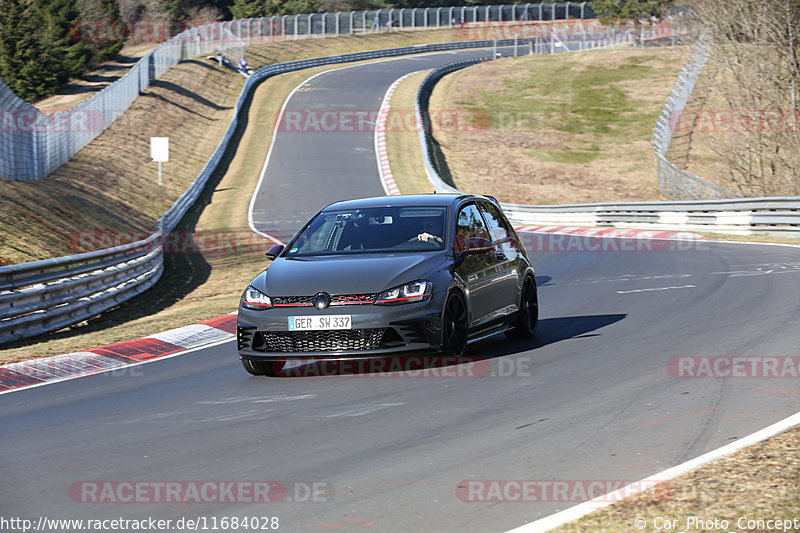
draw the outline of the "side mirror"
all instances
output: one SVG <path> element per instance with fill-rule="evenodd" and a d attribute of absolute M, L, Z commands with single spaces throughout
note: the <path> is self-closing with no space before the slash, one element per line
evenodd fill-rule
<path fill-rule="evenodd" d="M 273 260 L 283 251 L 284 247 L 284 245 L 275 245 L 268 249 L 266 253 L 266 257 Z"/>

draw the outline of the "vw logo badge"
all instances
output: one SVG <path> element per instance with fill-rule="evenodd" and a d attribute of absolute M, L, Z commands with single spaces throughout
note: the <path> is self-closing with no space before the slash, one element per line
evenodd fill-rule
<path fill-rule="evenodd" d="M 313 298 L 313 304 L 316 309 L 321 310 L 326 309 L 330 304 L 331 300 L 330 295 L 324 292 L 318 292 Z"/>

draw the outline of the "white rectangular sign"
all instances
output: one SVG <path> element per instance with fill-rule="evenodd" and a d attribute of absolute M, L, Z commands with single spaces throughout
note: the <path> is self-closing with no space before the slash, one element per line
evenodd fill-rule
<path fill-rule="evenodd" d="M 169 162 L 169 137 L 150 137 L 151 151 L 151 157 L 154 162 Z"/>

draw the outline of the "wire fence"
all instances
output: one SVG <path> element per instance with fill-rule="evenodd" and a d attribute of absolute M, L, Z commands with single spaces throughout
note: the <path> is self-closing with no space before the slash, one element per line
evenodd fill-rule
<path fill-rule="evenodd" d="M 739 196 L 732 191 L 687 172 L 668 160 L 667 155 L 673 137 L 673 133 L 682 113 L 690 99 L 696 83 L 708 60 L 711 52 L 710 42 L 702 38 L 696 43 L 695 48 L 684 66 L 657 120 L 652 141 L 658 160 L 658 171 L 659 187 L 663 194 L 669 198 L 677 200 L 689 200 L 734 198 Z"/>
<path fill-rule="evenodd" d="M 377 10 L 285 16 L 217 22 L 188 29 L 166 41 L 141 59 L 121 78 L 69 110 L 47 116 L 20 99 L 0 79 L 0 111 L 2 122 L 0 129 L 0 178 L 19 181 L 40 179 L 54 171 L 105 130 L 125 112 L 141 91 L 170 68 L 187 58 L 208 55 L 237 64 L 243 55 L 246 44 L 304 38 L 400 30 L 450 27 L 463 32 L 462 41 L 492 39 L 488 34 L 508 31 L 509 23 L 525 21 L 547 21 L 594 17 L 590 2 L 564 2 L 559 3 Z"/>

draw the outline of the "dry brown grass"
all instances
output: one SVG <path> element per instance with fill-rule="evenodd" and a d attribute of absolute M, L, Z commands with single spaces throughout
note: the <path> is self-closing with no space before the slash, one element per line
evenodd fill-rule
<path fill-rule="evenodd" d="M 232 105 L 243 83 L 243 77 L 234 77 L 225 69 L 205 60 L 190 60 L 173 68 L 142 93 L 123 116 L 93 142 L 81 150 L 68 162 L 43 180 L 23 182 L 0 181 L 0 207 L 4 215 L 0 221 L 0 264 L 11 264 L 75 253 L 74 238 L 78 232 L 151 232 L 157 219 L 188 186 L 202 168 L 221 138 L 232 117 Z M 163 164 L 164 187 L 157 186 L 157 166 L 150 161 L 150 136 L 170 137 L 170 161 Z"/>
<path fill-rule="evenodd" d="M 432 187 L 427 177 L 423 162 L 419 136 L 416 130 L 403 127 L 398 127 L 387 132 L 387 149 L 392 175 L 399 179 L 398 186 L 403 194 L 432 193 Z M 398 84 L 391 101 L 390 113 L 400 113 L 404 116 L 415 111 L 415 95 L 420 84 L 429 71 L 426 70 L 409 76 Z M 406 125 L 414 121 L 404 120 L 402 124 Z"/>
<path fill-rule="evenodd" d="M 71 80 L 68 84 L 58 90 L 56 94 L 43 100 L 36 102 L 35 106 L 44 113 L 51 114 L 68 109 L 89 98 L 94 94 L 123 76 L 138 60 L 158 45 L 154 43 L 138 43 L 124 46 L 115 60 L 106 62 L 87 72 L 80 78 Z"/>
<path fill-rule="evenodd" d="M 663 199 L 657 187 L 656 161 L 651 144 L 652 128 L 686 55 L 684 49 L 657 49 L 596 50 L 591 52 L 503 59 L 460 71 L 446 77 L 435 87 L 430 109 L 448 109 L 473 114 L 486 123 L 472 131 L 441 129 L 434 131 L 458 187 L 464 191 L 491 194 L 503 201 L 532 204 L 552 204 Z M 594 97 L 599 101 L 595 109 L 586 101 Z M 603 109 L 604 97 L 609 109 Z"/>
<path fill-rule="evenodd" d="M 730 531 L 768 532 L 782 530 L 777 528 L 749 527 L 741 528 L 737 522 L 742 517 L 765 520 L 769 519 L 800 520 L 800 427 L 744 449 L 728 457 L 711 463 L 665 483 L 661 488 L 610 506 L 554 530 L 560 532 L 634 532 L 643 530 L 635 528 L 634 521 L 638 518 L 645 518 L 647 526 L 644 531 L 658 531 L 656 518 L 661 520 L 661 530 L 709 532 Z M 692 527 L 688 522 L 690 517 L 706 520 L 705 525 Z M 728 527 L 708 525 L 716 519 L 719 525 L 725 519 Z M 677 527 L 662 527 L 666 520 Z M 792 525 L 787 531 L 798 531 Z"/>

